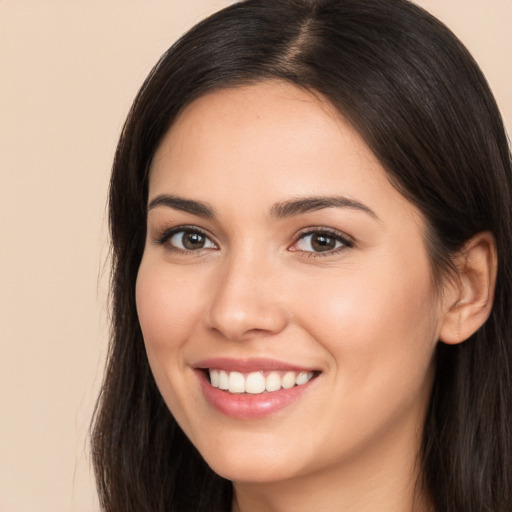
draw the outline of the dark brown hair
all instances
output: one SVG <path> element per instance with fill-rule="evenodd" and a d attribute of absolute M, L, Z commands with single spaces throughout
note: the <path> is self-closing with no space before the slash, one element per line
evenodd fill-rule
<path fill-rule="evenodd" d="M 112 285 L 112 334 L 105 377 L 95 415 L 92 436 L 93 457 L 101 503 L 106 512 L 207 512 L 231 510 L 231 483 L 214 474 L 184 435 L 161 398 L 150 371 L 135 307 L 135 282 L 144 247 L 149 166 L 162 139 L 179 112 L 194 99 L 212 90 L 268 80 L 284 80 L 323 95 L 353 124 L 385 168 L 393 185 L 422 211 L 428 225 L 428 247 L 436 277 L 450 273 L 452 255 L 474 234 L 489 229 L 496 238 L 499 263 L 494 307 L 486 324 L 466 342 L 456 346 L 438 345 L 435 380 L 425 427 L 421 457 L 423 482 L 438 512 L 509 512 L 512 508 L 512 276 L 511 163 L 510 150 L 500 115 L 486 81 L 470 54 L 447 28 L 423 10 L 405 0 L 248 0 L 228 7 L 197 25 L 163 55 L 144 83 L 133 104 L 118 145 L 111 180 L 109 209 L 113 262 Z"/>

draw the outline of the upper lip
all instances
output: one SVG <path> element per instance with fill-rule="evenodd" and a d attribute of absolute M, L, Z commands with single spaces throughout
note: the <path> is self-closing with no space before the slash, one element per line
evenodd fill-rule
<path fill-rule="evenodd" d="M 197 362 L 192 365 L 194 368 L 203 370 L 208 369 L 219 369 L 227 371 L 236 371 L 242 373 L 249 373 L 259 371 L 271 371 L 273 370 L 294 371 L 298 372 L 303 371 L 316 371 L 316 369 L 278 360 L 262 358 L 239 359 L 229 358 L 217 357 L 202 360 Z"/>

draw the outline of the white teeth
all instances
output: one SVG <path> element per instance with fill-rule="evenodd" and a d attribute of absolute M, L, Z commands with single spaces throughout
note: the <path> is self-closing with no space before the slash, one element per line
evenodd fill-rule
<path fill-rule="evenodd" d="M 272 372 L 267 376 L 266 381 L 266 391 L 270 392 L 275 391 L 281 389 L 281 379 L 280 375 L 276 372 Z"/>
<path fill-rule="evenodd" d="M 219 374 L 219 381 L 218 385 L 219 389 L 224 390 L 228 390 L 229 388 L 229 377 L 227 372 L 220 369 Z"/>
<path fill-rule="evenodd" d="M 229 393 L 245 393 L 245 379 L 243 374 L 238 372 L 229 372 Z"/>
<path fill-rule="evenodd" d="M 266 377 L 261 371 L 252 372 L 248 374 L 244 374 L 239 372 L 228 372 L 224 370 L 210 369 L 209 372 L 211 385 L 220 389 L 239 394 L 243 393 L 254 394 L 277 391 L 281 389 L 289 389 L 297 385 L 301 385 L 305 384 L 312 379 L 314 373 L 305 371 L 299 372 L 288 371 L 286 373 L 274 371 L 270 372 Z"/>
<path fill-rule="evenodd" d="M 219 370 L 210 370 L 210 378 L 212 386 L 219 388 Z"/>
<path fill-rule="evenodd" d="M 252 372 L 246 377 L 245 384 L 245 393 L 256 394 L 262 393 L 265 389 L 265 378 L 261 372 Z"/>
<path fill-rule="evenodd" d="M 296 378 L 296 383 L 297 385 L 301 385 L 307 383 L 311 378 L 311 372 L 305 372 L 303 371 L 298 374 Z"/>
<path fill-rule="evenodd" d="M 296 374 L 293 372 L 287 372 L 282 379 L 282 386 L 284 389 L 288 389 L 292 388 L 295 384 L 296 378 Z"/>

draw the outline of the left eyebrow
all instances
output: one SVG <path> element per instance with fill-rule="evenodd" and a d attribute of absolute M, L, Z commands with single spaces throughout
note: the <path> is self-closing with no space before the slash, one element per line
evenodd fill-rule
<path fill-rule="evenodd" d="M 274 204 L 271 209 L 270 214 L 272 218 L 280 219 L 328 208 L 344 208 L 358 210 L 370 215 L 373 219 L 380 220 L 375 212 L 367 206 L 359 202 L 343 196 L 314 196 L 309 197 L 294 199 Z"/>

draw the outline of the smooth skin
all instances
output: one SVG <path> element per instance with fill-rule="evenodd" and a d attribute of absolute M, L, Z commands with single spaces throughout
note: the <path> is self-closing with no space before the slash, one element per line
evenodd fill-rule
<path fill-rule="evenodd" d="M 151 368 L 164 399 L 181 427 L 214 471 L 234 482 L 234 511 L 300 512 L 305 511 L 395 512 L 428 509 L 428 498 L 415 490 L 419 444 L 433 378 L 433 354 L 439 339 L 455 344 L 464 340 L 486 320 L 492 304 L 496 259 L 492 235 L 483 233 L 471 240 L 458 258 L 459 274 L 436 286 L 424 239 L 425 225 L 421 213 L 390 184 L 380 163 L 351 126 L 320 96 L 277 81 L 217 91 L 195 100 L 180 115 L 163 140 L 151 165 L 146 245 L 138 276 L 136 295 L 138 312 Z M 238 359 L 269 358 L 317 370 L 319 374 L 299 399 L 275 414 L 252 420 L 227 417 L 209 404 L 202 393 L 193 365 L 212 356 Z M 282 208 L 291 201 L 317 197 L 330 204 L 335 196 L 337 204 L 313 209 Z M 194 212 L 188 203 L 153 202 L 166 195 L 196 202 Z"/>

